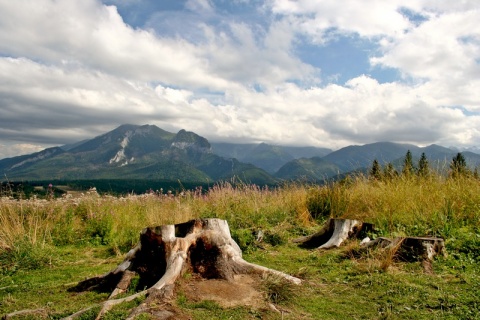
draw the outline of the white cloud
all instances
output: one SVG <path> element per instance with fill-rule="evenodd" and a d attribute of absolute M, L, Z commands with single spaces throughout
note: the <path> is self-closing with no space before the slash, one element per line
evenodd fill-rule
<path fill-rule="evenodd" d="M 380 52 L 370 59 L 372 66 L 398 69 L 407 82 L 413 80 L 411 89 L 420 92 L 425 102 L 432 106 L 463 106 L 470 112 L 480 112 L 480 92 L 477 88 L 480 84 L 480 18 L 480 2 L 473 0 L 459 1 L 455 2 L 427 0 L 411 1 L 383 1 L 379 0 L 357 1 L 343 1 L 273 0 L 269 2 L 271 10 L 290 23 L 297 32 L 311 37 L 312 41 L 328 45 L 328 41 L 337 34 L 356 34 L 371 41 L 373 54 L 377 45 Z M 422 18 L 416 22 L 416 16 Z"/>
<path fill-rule="evenodd" d="M 267 1 L 272 11 L 262 12 L 264 21 L 256 23 L 221 17 L 211 1 L 188 1 L 186 6 L 209 11 L 208 20 L 192 12 L 171 13 L 173 24 L 192 16 L 187 27 L 174 35 L 162 32 L 153 18 L 148 29 L 135 29 L 125 24 L 114 6 L 104 6 L 96 0 L 73 1 L 27 0 L 10 1 L 0 0 L 0 143 L 10 146 L 29 143 L 32 151 L 39 145 L 48 146 L 83 140 L 110 130 L 123 123 L 152 124 L 173 132 L 182 128 L 193 131 L 211 140 L 262 141 L 279 144 L 315 145 L 337 148 L 345 145 L 387 140 L 420 144 L 471 145 L 480 142 L 480 103 L 480 69 L 480 38 L 478 5 L 471 1 L 438 5 L 437 1 L 408 1 L 408 9 L 426 19 L 419 24 L 401 12 L 404 1 L 295 1 L 277 0 Z M 368 40 L 380 50 L 371 65 L 398 69 L 406 76 L 403 82 L 381 83 L 370 76 L 355 77 L 343 85 L 320 83 L 319 70 L 301 60 L 295 53 L 300 34 L 326 46 L 333 30 L 338 33 L 355 34 Z M 0 151 L 0 158 L 21 150 L 4 146 Z"/>
<path fill-rule="evenodd" d="M 27 143 L 18 143 L 20 144 L 16 144 L 8 145 L 0 144 L 0 159 L 12 157 L 20 155 L 22 155 L 34 153 L 45 149 L 47 147 L 44 145 L 38 145 Z"/>
<path fill-rule="evenodd" d="M 402 71 L 406 76 L 421 79 L 425 82 L 425 95 L 430 95 L 430 102 L 446 106 L 461 105 L 473 112 L 480 112 L 480 93 L 478 89 L 480 82 L 480 27 L 478 23 L 480 19 L 480 10 L 469 10 L 471 11 L 448 13 L 434 17 L 419 26 L 404 36 L 385 44 L 383 48 L 383 55 L 371 60 L 372 64 L 396 68 Z"/>
<path fill-rule="evenodd" d="M 478 63 L 474 61 L 480 57 L 480 27 L 477 22 L 480 18 L 480 11 L 468 11 L 468 12 L 448 14 L 433 18 L 413 30 L 407 34 L 385 45 L 385 55 L 372 61 L 374 63 L 380 63 L 392 67 L 398 68 L 415 77 L 432 79 L 446 77 L 464 77 L 466 70 L 479 69 Z"/>
<path fill-rule="evenodd" d="M 206 14 L 213 14 L 214 12 L 214 7 L 210 0 L 187 0 L 185 6 L 187 9 L 197 13 Z"/>
<path fill-rule="evenodd" d="M 4 133 L 5 138 L 13 139 L 28 135 L 32 139 L 44 143 L 56 141 L 63 143 L 72 142 L 76 139 L 81 140 L 86 136 L 91 136 L 92 132 L 99 133 L 106 126 L 110 129 L 119 124 L 132 122 L 143 123 L 153 120 L 169 122 L 169 119 L 180 116 L 179 108 L 171 101 L 177 96 L 188 96 L 187 92 L 182 90 L 178 91 L 167 88 L 166 98 L 159 96 L 149 84 L 137 81 L 129 81 L 102 73 L 80 68 L 67 70 L 53 66 L 47 66 L 25 59 L 0 58 L 0 101 L 3 106 L 0 110 L 0 127 L 4 129 L 8 128 L 12 130 L 8 136 Z M 82 128 L 79 130 L 68 135 L 70 128 Z M 57 128 L 43 133 L 39 128 Z"/>
<path fill-rule="evenodd" d="M 144 0 L 107 0 L 108 3 L 115 4 L 117 6 L 124 5 L 128 5 L 130 6 L 135 4 L 139 4 L 143 3 L 141 2 L 146 0 Z"/>
<path fill-rule="evenodd" d="M 206 42 L 201 47 L 205 55 L 211 63 L 211 68 L 214 73 L 234 82 L 249 85 L 257 84 L 268 85 L 275 85 L 288 80 L 311 81 L 316 71 L 313 67 L 303 62 L 294 56 L 292 46 L 293 36 L 287 25 L 281 22 L 273 24 L 268 30 L 264 31 L 258 26 L 250 26 L 243 23 L 233 23 L 228 24 L 228 30 L 218 33 L 213 27 L 205 26 Z"/>
<path fill-rule="evenodd" d="M 411 1 L 403 5 L 407 5 L 412 8 L 418 11 L 423 10 L 435 13 L 457 12 L 461 12 L 478 9 L 479 5 L 478 1 L 474 0 L 449 1 L 426 0 L 419 1 Z"/>
<path fill-rule="evenodd" d="M 427 104 L 420 95 L 422 90 L 413 90 L 408 86 L 396 84 L 380 84 L 373 79 L 364 76 L 350 81 L 347 86 L 331 85 L 324 88 L 314 87 L 306 90 L 292 84 L 280 87 L 273 91 L 259 93 L 246 90 L 231 96 L 231 105 L 224 108 L 224 113 L 229 115 L 220 122 L 225 126 L 219 128 L 221 135 L 231 137 L 244 135 L 256 137 L 261 141 L 289 144 L 317 145 L 335 148 L 354 143 L 368 143 L 374 141 L 391 141 L 428 144 L 436 142 L 451 145 L 458 141 L 468 144 L 474 143 L 480 136 L 479 126 L 480 117 L 467 117 L 459 111 Z"/>
<path fill-rule="evenodd" d="M 232 82 L 238 81 L 255 82 L 260 74 L 266 79 L 272 77 L 267 81 L 279 81 L 302 78 L 308 67 L 283 49 L 290 44 L 291 35 L 287 35 L 287 27 L 271 30 L 264 36 L 257 37 L 253 35 L 254 30 L 245 24 L 225 22 L 228 32 L 217 33 L 212 27 L 204 25 L 204 43 L 196 45 L 178 37 L 164 37 L 150 30 L 134 29 L 124 23 L 114 6 L 104 6 L 93 0 L 88 0 L 77 2 L 60 2 L 49 0 L 36 0 L 33 8 L 32 1 L 20 0 L 13 5 L 7 1 L 0 2 L 0 52 L 7 56 L 24 57 L 36 61 L 57 65 L 61 62 L 66 65 L 77 65 L 124 78 L 155 82 L 169 85 L 220 90 L 230 86 Z M 198 6 L 204 9 L 213 9 L 209 1 L 187 1 L 187 7 Z M 268 39 L 283 31 L 284 41 L 272 42 Z"/>
<path fill-rule="evenodd" d="M 77 64 L 121 77 L 132 78 L 145 81 L 158 81 L 168 84 L 186 85 L 196 87 L 220 88 L 226 85 L 225 80 L 210 72 L 208 63 L 199 53 L 195 46 L 180 39 L 158 37 L 150 31 L 132 28 L 125 24 L 115 7 L 102 5 L 95 0 L 73 1 L 65 1 L 39 0 L 35 1 L 19 0 L 14 3 L 4 1 L 0 2 L 0 50 L 4 55 L 21 56 L 50 64 L 67 63 Z"/>
<path fill-rule="evenodd" d="M 191 130 L 212 140 L 229 139 L 233 141 L 262 141 L 280 144 L 316 145 L 336 148 L 349 144 L 388 140 L 392 141 L 416 143 L 443 143 L 448 146 L 460 142 L 467 145 L 475 143 L 480 137 L 480 117 L 467 117 L 461 110 L 439 107 L 429 101 L 428 90 L 422 85 L 415 87 L 394 83 L 379 84 L 375 79 L 364 76 L 353 79 L 344 86 L 336 85 L 306 88 L 290 83 L 267 87 L 261 93 L 246 86 L 238 86 L 225 92 L 224 103 L 216 104 L 190 91 L 157 85 L 153 87 L 145 83 L 128 81 L 100 73 L 82 69 L 65 71 L 56 67 L 49 67 L 24 59 L 2 58 L 0 62 L 0 95 L 7 107 L 0 109 L 0 126 L 3 130 L 1 135 L 13 141 L 18 136 L 44 145 L 61 144 L 89 138 L 112 129 L 121 123 L 152 124 L 173 132 L 182 128 Z"/>
<path fill-rule="evenodd" d="M 189 99 L 193 94 L 193 92 L 185 90 L 178 90 L 158 85 L 155 89 L 155 91 L 158 95 L 160 97 L 167 100 L 168 101 L 175 105 L 184 104 L 189 103 Z"/>
<path fill-rule="evenodd" d="M 299 0 L 295 1 L 285 0 L 273 0 L 269 2 L 271 10 L 276 14 L 287 17 L 291 21 L 292 25 L 298 31 L 312 37 L 313 41 L 319 43 L 324 43 L 329 37 L 328 32 L 334 31 L 340 33 L 355 33 L 363 37 L 373 37 L 387 34 L 393 36 L 401 34 L 412 26 L 409 20 L 398 11 L 401 1 L 369 0 L 365 1 L 349 0 L 341 1 L 329 0 L 321 1 Z"/>
<path fill-rule="evenodd" d="M 451 13 L 462 13 L 472 10 L 478 10 L 480 6 L 476 0 L 454 1 L 421 0 L 413 1 L 394 0 L 390 1 L 376 0 L 366 0 L 362 1 L 352 0 L 339 1 L 331 0 L 316 1 L 304 0 L 267 0 L 268 6 L 273 13 L 288 19 L 297 31 L 311 36 L 317 42 L 324 42 L 326 33 L 333 31 L 340 33 L 354 33 L 362 37 L 384 37 L 397 38 L 415 28 L 418 24 L 405 14 L 404 8 L 412 13 L 427 19 L 436 17 Z"/>
<path fill-rule="evenodd" d="M 399 0 L 389 1 L 375 0 L 361 1 L 351 0 L 343 1 L 273 0 L 269 2 L 271 10 L 282 17 L 299 33 L 309 36 L 313 41 L 326 45 L 337 34 L 355 34 L 370 41 L 372 45 L 371 54 L 377 55 L 369 60 L 372 66 L 393 68 L 399 70 L 407 80 L 412 79 L 418 83 L 428 82 L 424 88 L 430 90 L 430 102 L 440 105 L 463 105 L 471 112 L 480 112 L 478 87 L 480 75 L 480 5 L 476 0 L 456 1 L 444 1 L 424 0 L 404 2 Z M 418 22 L 415 17 L 422 17 Z M 375 53 L 375 46 L 380 50 Z"/>

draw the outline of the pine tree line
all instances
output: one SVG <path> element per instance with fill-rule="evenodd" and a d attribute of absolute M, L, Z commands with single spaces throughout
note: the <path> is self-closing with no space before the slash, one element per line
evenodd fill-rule
<path fill-rule="evenodd" d="M 389 180 L 401 176 L 407 178 L 416 176 L 426 178 L 433 173 L 426 155 L 423 151 L 416 167 L 414 165 L 411 152 L 408 150 L 404 158 L 402 168 L 400 172 L 397 171 L 391 162 L 387 163 L 383 169 L 376 158 L 373 160 L 372 165 L 368 173 L 370 179 L 375 180 Z M 479 179 L 478 167 L 475 168 L 473 172 L 468 168 L 465 158 L 461 153 L 457 153 L 457 155 L 452 159 L 450 163 L 448 175 L 453 178 L 461 176 L 472 176 Z"/>

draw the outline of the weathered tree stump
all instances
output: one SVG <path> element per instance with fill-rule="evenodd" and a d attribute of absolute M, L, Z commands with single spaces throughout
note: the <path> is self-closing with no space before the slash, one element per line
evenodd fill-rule
<path fill-rule="evenodd" d="M 299 243 L 304 247 L 311 248 L 318 247 L 318 249 L 329 249 L 335 247 L 339 247 L 346 239 L 362 237 L 365 233 L 373 229 L 373 225 L 369 223 L 365 223 L 357 220 L 347 219 L 329 219 L 322 229 L 317 233 L 307 236 L 299 238 L 293 240 L 294 243 Z"/>
<path fill-rule="evenodd" d="M 440 254 L 446 257 L 446 251 L 444 241 L 444 239 L 435 237 L 397 237 L 393 239 L 381 237 L 374 240 L 365 242 L 361 244 L 361 248 L 365 249 L 377 247 L 389 250 L 394 259 L 398 261 L 404 261 L 408 262 L 421 261 L 425 272 L 429 273 L 433 273 L 433 268 L 432 263 L 435 256 Z"/>
<path fill-rule="evenodd" d="M 281 272 L 248 262 L 243 259 L 241 250 L 231 236 L 227 221 L 218 219 L 196 219 L 188 222 L 174 225 L 165 225 L 142 230 L 139 244 L 128 252 L 123 262 L 114 270 L 102 276 L 89 279 L 81 282 L 71 290 L 77 291 L 96 290 L 111 292 L 110 298 L 102 304 L 102 308 L 97 317 L 98 319 L 116 304 L 135 299 L 142 296 L 147 296 L 144 302 L 131 312 L 131 318 L 140 313 L 147 312 L 155 315 L 156 319 L 167 319 L 175 316 L 175 310 L 168 310 L 168 303 L 164 303 L 164 308 L 158 308 L 159 302 L 163 302 L 173 295 L 175 282 L 180 275 L 187 270 L 209 279 L 219 279 L 232 280 L 234 275 L 251 273 L 262 274 L 271 274 L 285 279 L 295 284 L 300 284 L 301 280 Z M 118 295 L 127 291 L 135 274 L 140 276 L 138 287 L 147 289 L 120 299 L 115 299 Z M 91 308 L 86 308 L 66 318 L 73 319 Z M 156 304 L 156 309 L 152 308 Z"/>

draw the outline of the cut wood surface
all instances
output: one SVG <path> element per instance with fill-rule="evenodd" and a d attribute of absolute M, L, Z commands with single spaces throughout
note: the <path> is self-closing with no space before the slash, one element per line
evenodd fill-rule
<path fill-rule="evenodd" d="M 111 292 L 109 299 L 102 303 L 97 319 L 101 317 L 115 305 L 127 301 L 146 296 L 145 301 L 132 311 L 129 320 L 141 313 L 149 313 L 157 319 L 175 318 L 175 311 L 169 304 L 167 300 L 173 296 L 176 279 L 187 270 L 206 279 L 223 279 L 231 282 L 237 274 L 270 274 L 284 279 L 295 284 L 300 284 L 301 280 L 282 272 L 247 262 L 242 257 L 242 252 L 236 242 L 232 239 L 227 221 L 219 219 L 197 219 L 174 225 L 165 225 L 142 230 L 139 244 L 127 253 L 126 257 L 120 265 L 112 271 L 102 276 L 92 278 L 81 282 L 71 290 L 76 291 L 97 290 Z M 127 292 L 133 278 L 138 275 L 140 277 L 138 287 L 147 289 L 122 298 L 117 298 L 119 294 Z M 80 316 L 92 307 L 88 307 L 64 319 L 73 319 Z"/>
<path fill-rule="evenodd" d="M 338 247 L 346 240 L 350 238 L 359 238 L 368 231 L 373 229 L 373 225 L 369 223 L 365 223 L 357 220 L 349 219 L 329 219 L 320 231 L 311 235 L 295 239 L 293 242 L 298 243 L 305 247 L 316 247 L 320 249 L 328 249 Z"/>

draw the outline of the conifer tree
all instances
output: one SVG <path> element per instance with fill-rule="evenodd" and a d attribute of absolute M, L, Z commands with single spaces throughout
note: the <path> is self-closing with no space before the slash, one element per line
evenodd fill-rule
<path fill-rule="evenodd" d="M 398 175 L 398 173 L 395 169 L 392 163 L 389 162 L 384 168 L 383 176 L 387 179 L 391 180 Z"/>
<path fill-rule="evenodd" d="M 426 156 L 424 152 L 421 155 L 418 165 L 418 175 L 422 177 L 427 177 L 429 174 L 429 163 Z"/>
<path fill-rule="evenodd" d="M 380 166 L 377 160 L 375 159 L 372 164 L 372 166 L 369 173 L 369 177 L 372 179 L 379 180 L 382 178 L 382 171 Z"/>
<path fill-rule="evenodd" d="M 413 175 L 414 174 L 414 170 L 412 156 L 410 150 L 408 150 L 404 159 L 404 161 L 402 170 L 402 174 L 407 177 L 409 177 Z"/>
<path fill-rule="evenodd" d="M 457 153 L 457 155 L 453 158 L 451 163 L 450 165 L 451 175 L 454 176 L 465 175 L 469 173 L 469 171 L 467 167 L 466 161 L 464 157 L 461 153 Z"/>

